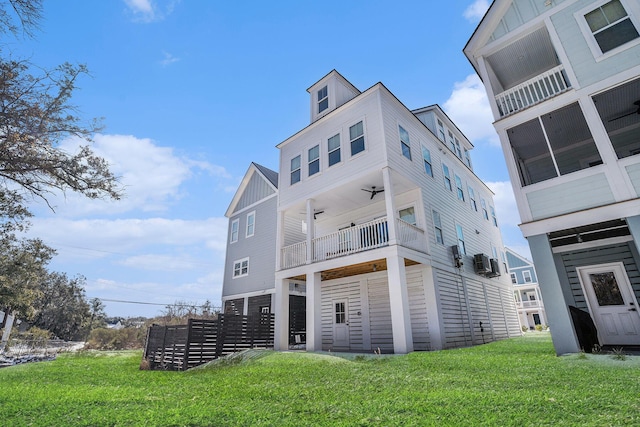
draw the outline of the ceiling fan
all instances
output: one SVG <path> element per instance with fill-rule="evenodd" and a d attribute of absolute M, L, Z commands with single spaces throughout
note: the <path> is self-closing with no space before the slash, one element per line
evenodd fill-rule
<path fill-rule="evenodd" d="M 638 107 L 633 111 L 616 117 L 609 120 L 607 121 L 610 122 L 629 116 L 630 116 L 635 114 L 640 115 L 640 100 L 633 102 L 633 106 L 634 105 Z"/>
<path fill-rule="evenodd" d="M 378 190 L 376 190 L 376 186 L 372 186 L 371 189 L 372 190 L 366 189 L 362 189 L 362 191 L 365 191 L 371 193 L 371 195 L 370 200 L 374 198 L 376 194 L 383 192 L 384 192 L 384 190 L 383 188 Z"/>

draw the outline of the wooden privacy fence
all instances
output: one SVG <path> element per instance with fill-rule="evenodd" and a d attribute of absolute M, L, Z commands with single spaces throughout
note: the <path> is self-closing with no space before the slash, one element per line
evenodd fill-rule
<path fill-rule="evenodd" d="M 153 370 L 185 370 L 200 365 L 228 354 L 251 348 L 273 348 L 274 342 L 274 315 L 265 313 L 245 316 L 220 314 L 216 320 L 189 319 L 188 325 L 167 326 L 153 325 L 149 328 L 143 358 L 149 362 L 149 368 Z"/>

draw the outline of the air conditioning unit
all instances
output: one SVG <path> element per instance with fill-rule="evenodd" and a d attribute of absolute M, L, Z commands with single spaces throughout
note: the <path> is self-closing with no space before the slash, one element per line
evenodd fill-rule
<path fill-rule="evenodd" d="M 474 269 L 476 273 L 482 275 L 486 275 L 491 272 L 491 266 L 490 261 L 488 256 L 484 254 L 474 254 Z"/>
<path fill-rule="evenodd" d="M 486 276 L 490 277 L 496 277 L 501 275 L 499 265 L 499 261 L 496 259 L 491 258 L 493 259 L 490 259 L 491 272 Z"/>
<path fill-rule="evenodd" d="M 453 254 L 454 262 L 457 268 L 460 268 L 463 264 L 463 258 L 458 246 L 454 245 L 455 246 L 451 246 L 451 249 Z"/>

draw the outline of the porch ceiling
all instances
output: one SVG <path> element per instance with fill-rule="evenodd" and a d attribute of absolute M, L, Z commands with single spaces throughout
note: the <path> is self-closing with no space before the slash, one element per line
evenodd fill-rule
<path fill-rule="evenodd" d="M 380 259 L 362 263 L 349 265 L 332 269 L 325 270 L 321 272 L 321 280 L 323 281 L 337 279 L 359 275 L 380 271 L 386 271 L 387 269 L 386 259 Z M 410 259 L 405 258 L 404 262 L 405 267 L 418 264 L 418 262 Z M 306 281 L 306 275 L 301 275 L 289 278 L 291 280 Z"/>

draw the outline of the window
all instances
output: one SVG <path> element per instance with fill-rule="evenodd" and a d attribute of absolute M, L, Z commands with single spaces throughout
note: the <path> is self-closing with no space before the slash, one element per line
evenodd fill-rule
<path fill-rule="evenodd" d="M 491 247 L 493 258 L 497 260 L 498 259 L 498 255 L 497 248 L 495 246 L 491 245 Z"/>
<path fill-rule="evenodd" d="M 429 175 L 433 177 L 433 175 L 431 159 L 430 151 L 422 145 L 422 153 L 425 172 Z"/>
<path fill-rule="evenodd" d="M 332 137 L 328 139 L 328 165 L 329 167 L 340 162 L 341 161 L 340 146 L 340 134 L 337 134 Z"/>
<path fill-rule="evenodd" d="M 335 305 L 335 323 L 338 324 L 342 324 L 346 323 L 346 306 L 345 302 L 336 302 Z"/>
<path fill-rule="evenodd" d="M 586 14 L 584 17 L 593 36 L 600 49 L 603 54 L 639 37 L 640 36 L 634 24 L 625 9 L 620 0 L 614 0 L 606 3 Z"/>
<path fill-rule="evenodd" d="M 301 157 L 302 156 L 298 155 L 291 160 L 291 185 L 292 185 L 300 181 L 301 177 L 300 171 L 301 163 Z"/>
<path fill-rule="evenodd" d="M 322 112 L 328 108 L 328 90 L 326 85 L 322 89 L 318 90 L 317 94 L 318 110 L 318 114 L 322 113 Z"/>
<path fill-rule="evenodd" d="M 438 118 L 437 121 L 438 133 L 438 137 L 442 142 L 446 142 L 445 139 L 445 133 L 443 124 Z"/>
<path fill-rule="evenodd" d="M 475 193 L 472 187 L 468 186 L 468 190 L 470 201 L 471 206 L 474 211 L 478 211 L 477 203 L 476 200 Z"/>
<path fill-rule="evenodd" d="M 454 137 L 451 131 L 448 131 L 448 137 L 449 149 L 454 153 L 456 153 L 455 143 L 454 141 Z"/>
<path fill-rule="evenodd" d="M 311 176 L 319 172 L 320 168 L 320 163 L 319 156 L 320 154 L 319 149 L 320 151 L 319 145 L 317 145 L 308 150 L 308 175 Z"/>
<path fill-rule="evenodd" d="M 449 168 L 443 163 L 442 166 L 443 167 L 444 181 L 445 188 L 446 188 L 451 191 L 452 191 L 451 177 L 450 176 Z"/>
<path fill-rule="evenodd" d="M 462 156 L 461 147 L 458 139 L 456 138 L 454 138 L 456 151 L 455 151 L 457 156 L 460 158 L 462 158 Z"/>
<path fill-rule="evenodd" d="M 507 133 L 519 172 L 522 186 L 526 186 L 567 174 L 602 163 L 602 161 L 579 104 L 576 102 L 507 130 Z"/>
<path fill-rule="evenodd" d="M 483 213 L 483 217 L 487 220 L 489 220 L 488 214 L 486 206 L 486 204 L 485 200 L 481 198 L 481 204 Z"/>
<path fill-rule="evenodd" d="M 246 237 L 250 237 L 254 235 L 255 227 L 255 212 L 250 212 L 252 213 L 247 214 L 246 231 Z"/>
<path fill-rule="evenodd" d="M 245 258 L 237 261 L 234 261 L 233 278 L 243 277 L 248 275 L 249 263 L 249 258 Z"/>
<path fill-rule="evenodd" d="M 444 244 L 442 228 L 441 219 L 440 215 L 437 211 L 433 210 L 432 213 L 436 242 L 440 244 Z"/>
<path fill-rule="evenodd" d="M 351 151 L 351 155 L 353 156 L 365 150 L 365 145 L 363 127 L 363 122 L 361 121 L 354 125 L 349 128 L 350 140 Z"/>
<path fill-rule="evenodd" d="M 465 254 L 466 256 L 466 251 L 464 237 L 462 226 L 458 224 L 456 224 L 456 230 L 458 241 L 458 246 L 461 254 Z"/>
<path fill-rule="evenodd" d="M 471 169 L 473 169 L 472 166 L 470 154 L 470 150 L 467 150 L 465 147 L 464 152 L 464 160 L 466 165 Z"/>
<path fill-rule="evenodd" d="M 532 278 L 531 273 L 530 271 L 524 270 L 523 273 L 524 280 L 527 284 L 528 283 L 532 282 Z"/>
<path fill-rule="evenodd" d="M 461 178 L 456 174 L 454 174 L 457 190 L 457 196 L 459 200 L 464 201 L 465 201 L 463 189 L 462 182 Z"/>
<path fill-rule="evenodd" d="M 239 219 L 236 219 L 232 221 L 231 226 L 230 239 L 230 243 L 233 243 L 238 241 L 239 233 Z"/>
<path fill-rule="evenodd" d="M 401 126 L 399 126 L 399 131 L 401 146 L 402 154 L 411 161 L 410 141 L 408 132 Z"/>
<path fill-rule="evenodd" d="M 515 273 L 510 273 L 511 280 L 512 284 L 517 284 L 517 280 L 516 275 Z"/>
<path fill-rule="evenodd" d="M 498 226 L 497 219 L 494 207 L 490 205 L 489 208 L 490 208 L 493 225 L 497 227 Z"/>
<path fill-rule="evenodd" d="M 414 209 L 414 207 L 409 207 L 399 211 L 399 218 L 404 221 L 415 226 L 417 224 Z"/>

